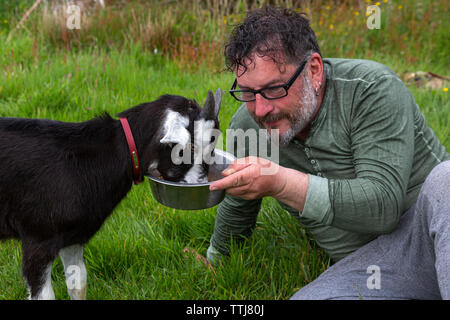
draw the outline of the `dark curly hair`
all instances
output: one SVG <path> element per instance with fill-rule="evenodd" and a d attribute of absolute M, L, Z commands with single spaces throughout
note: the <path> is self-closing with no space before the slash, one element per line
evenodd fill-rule
<path fill-rule="evenodd" d="M 261 57 L 270 57 L 276 64 L 289 63 L 299 63 L 310 54 L 316 52 L 321 55 L 318 43 L 314 32 L 311 28 L 308 19 L 303 15 L 291 9 L 276 8 L 268 6 L 248 12 L 244 21 L 240 24 L 235 26 L 224 48 L 226 68 L 230 71 L 234 72 L 236 67 L 240 66 L 244 67 L 244 73 L 251 61 L 254 53 Z"/>

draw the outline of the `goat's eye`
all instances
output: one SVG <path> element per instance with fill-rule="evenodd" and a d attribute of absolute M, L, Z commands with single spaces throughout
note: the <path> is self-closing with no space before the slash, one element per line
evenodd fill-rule
<path fill-rule="evenodd" d="M 183 157 L 184 154 L 182 148 L 179 153 L 179 156 L 182 157 Z"/>
<path fill-rule="evenodd" d="M 214 134 L 212 137 L 211 135 L 210 142 L 210 143 L 214 142 L 215 138 Z"/>

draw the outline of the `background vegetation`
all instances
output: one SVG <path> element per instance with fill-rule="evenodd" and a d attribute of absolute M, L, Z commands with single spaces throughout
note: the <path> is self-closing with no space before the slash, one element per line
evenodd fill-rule
<path fill-rule="evenodd" d="M 449 1 L 396 0 L 367 1 L 358 0 L 310 1 L 207 0 L 181 1 L 106 1 L 105 9 L 93 1 L 82 1 L 81 29 L 69 30 L 66 26 L 68 15 L 60 5 L 62 1 L 44 1 L 17 29 L 19 22 L 35 0 L 0 1 L 0 116 L 48 118 L 66 121 L 84 121 L 106 111 L 112 115 L 139 103 L 153 100 L 165 93 L 178 94 L 204 101 L 208 89 L 229 89 L 234 75 L 224 71 L 222 46 L 232 26 L 244 18 L 246 10 L 268 3 L 293 7 L 310 18 L 324 56 L 372 59 L 385 64 L 399 74 L 421 70 L 449 76 L 450 39 L 448 31 Z M 303 229 L 271 199 L 265 199 L 254 234 L 241 248 L 232 247 L 231 256 L 213 270 L 207 269 L 187 247 L 205 256 L 214 224 L 215 208 L 193 212 L 172 209 L 161 206 L 152 198 L 147 182 L 132 189 L 100 231 L 85 248 L 85 258 L 88 271 L 88 299 L 286 299 L 325 270 L 329 263 L 328 258 L 314 243 Z M 444 145 L 450 150 L 450 106 L 448 89 L 426 90 L 409 86 L 430 125 Z M 21 255 L 20 241 L 8 240 L 0 244 L 0 299 L 26 299 L 26 288 L 20 275 Z M 67 299 L 62 264 L 58 258 L 53 268 L 53 284 L 57 299 Z M 380 30 L 368 30 L 366 26 L 366 9 L 367 5 L 380 5 L 382 21 Z M 225 95 L 220 116 L 223 131 L 227 127 L 234 112 L 240 105 L 229 96 Z"/>

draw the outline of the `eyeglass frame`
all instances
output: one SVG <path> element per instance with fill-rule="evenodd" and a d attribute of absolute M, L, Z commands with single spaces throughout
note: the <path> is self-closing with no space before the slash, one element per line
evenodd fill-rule
<path fill-rule="evenodd" d="M 289 94 L 288 91 L 289 89 L 304 69 L 308 60 L 305 60 L 298 68 L 291 78 L 290 78 L 286 84 L 268 87 L 257 90 L 250 89 L 242 90 L 236 90 L 237 82 L 237 77 L 229 91 L 230 94 L 237 100 L 241 102 L 251 102 L 256 100 L 256 94 L 259 94 L 268 100 L 274 100 L 279 99 L 285 97 Z M 276 89 L 278 88 L 283 88 L 286 94 L 279 97 L 272 98 L 264 95 L 263 91 L 270 89 Z M 246 92 L 250 92 L 254 94 L 254 98 L 250 100 L 244 100 L 237 97 L 234 93 L 244 93 Z"/>

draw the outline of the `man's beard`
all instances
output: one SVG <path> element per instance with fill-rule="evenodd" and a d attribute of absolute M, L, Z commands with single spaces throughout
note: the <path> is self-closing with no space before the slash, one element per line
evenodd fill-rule
<path fill-rule="evenodd" d="M 269 114 L 263 117 L 258 117 L 253 114 L 251 114 L 256 123 L 262 128 L 265 128 L 264 123 L 274 122 L 283 119 L 287 119 L 289 122 L 289 129 L 284 133 L 279 135 L 279 142 L 280 146 L 287 146 L 294 137 L 304 129 L 309 123 L 317 107 L 317 96 L 316 96 L 311 82 L 306 75 L 302 75 L 303 82 L 303 86 L 301 94 L 301 101 L 299 101 L 292 114 L 282 111 L 276 114 Z M 267 137 L 270 141 L 270 130 L 267 130 L 268 135 Z"/>

